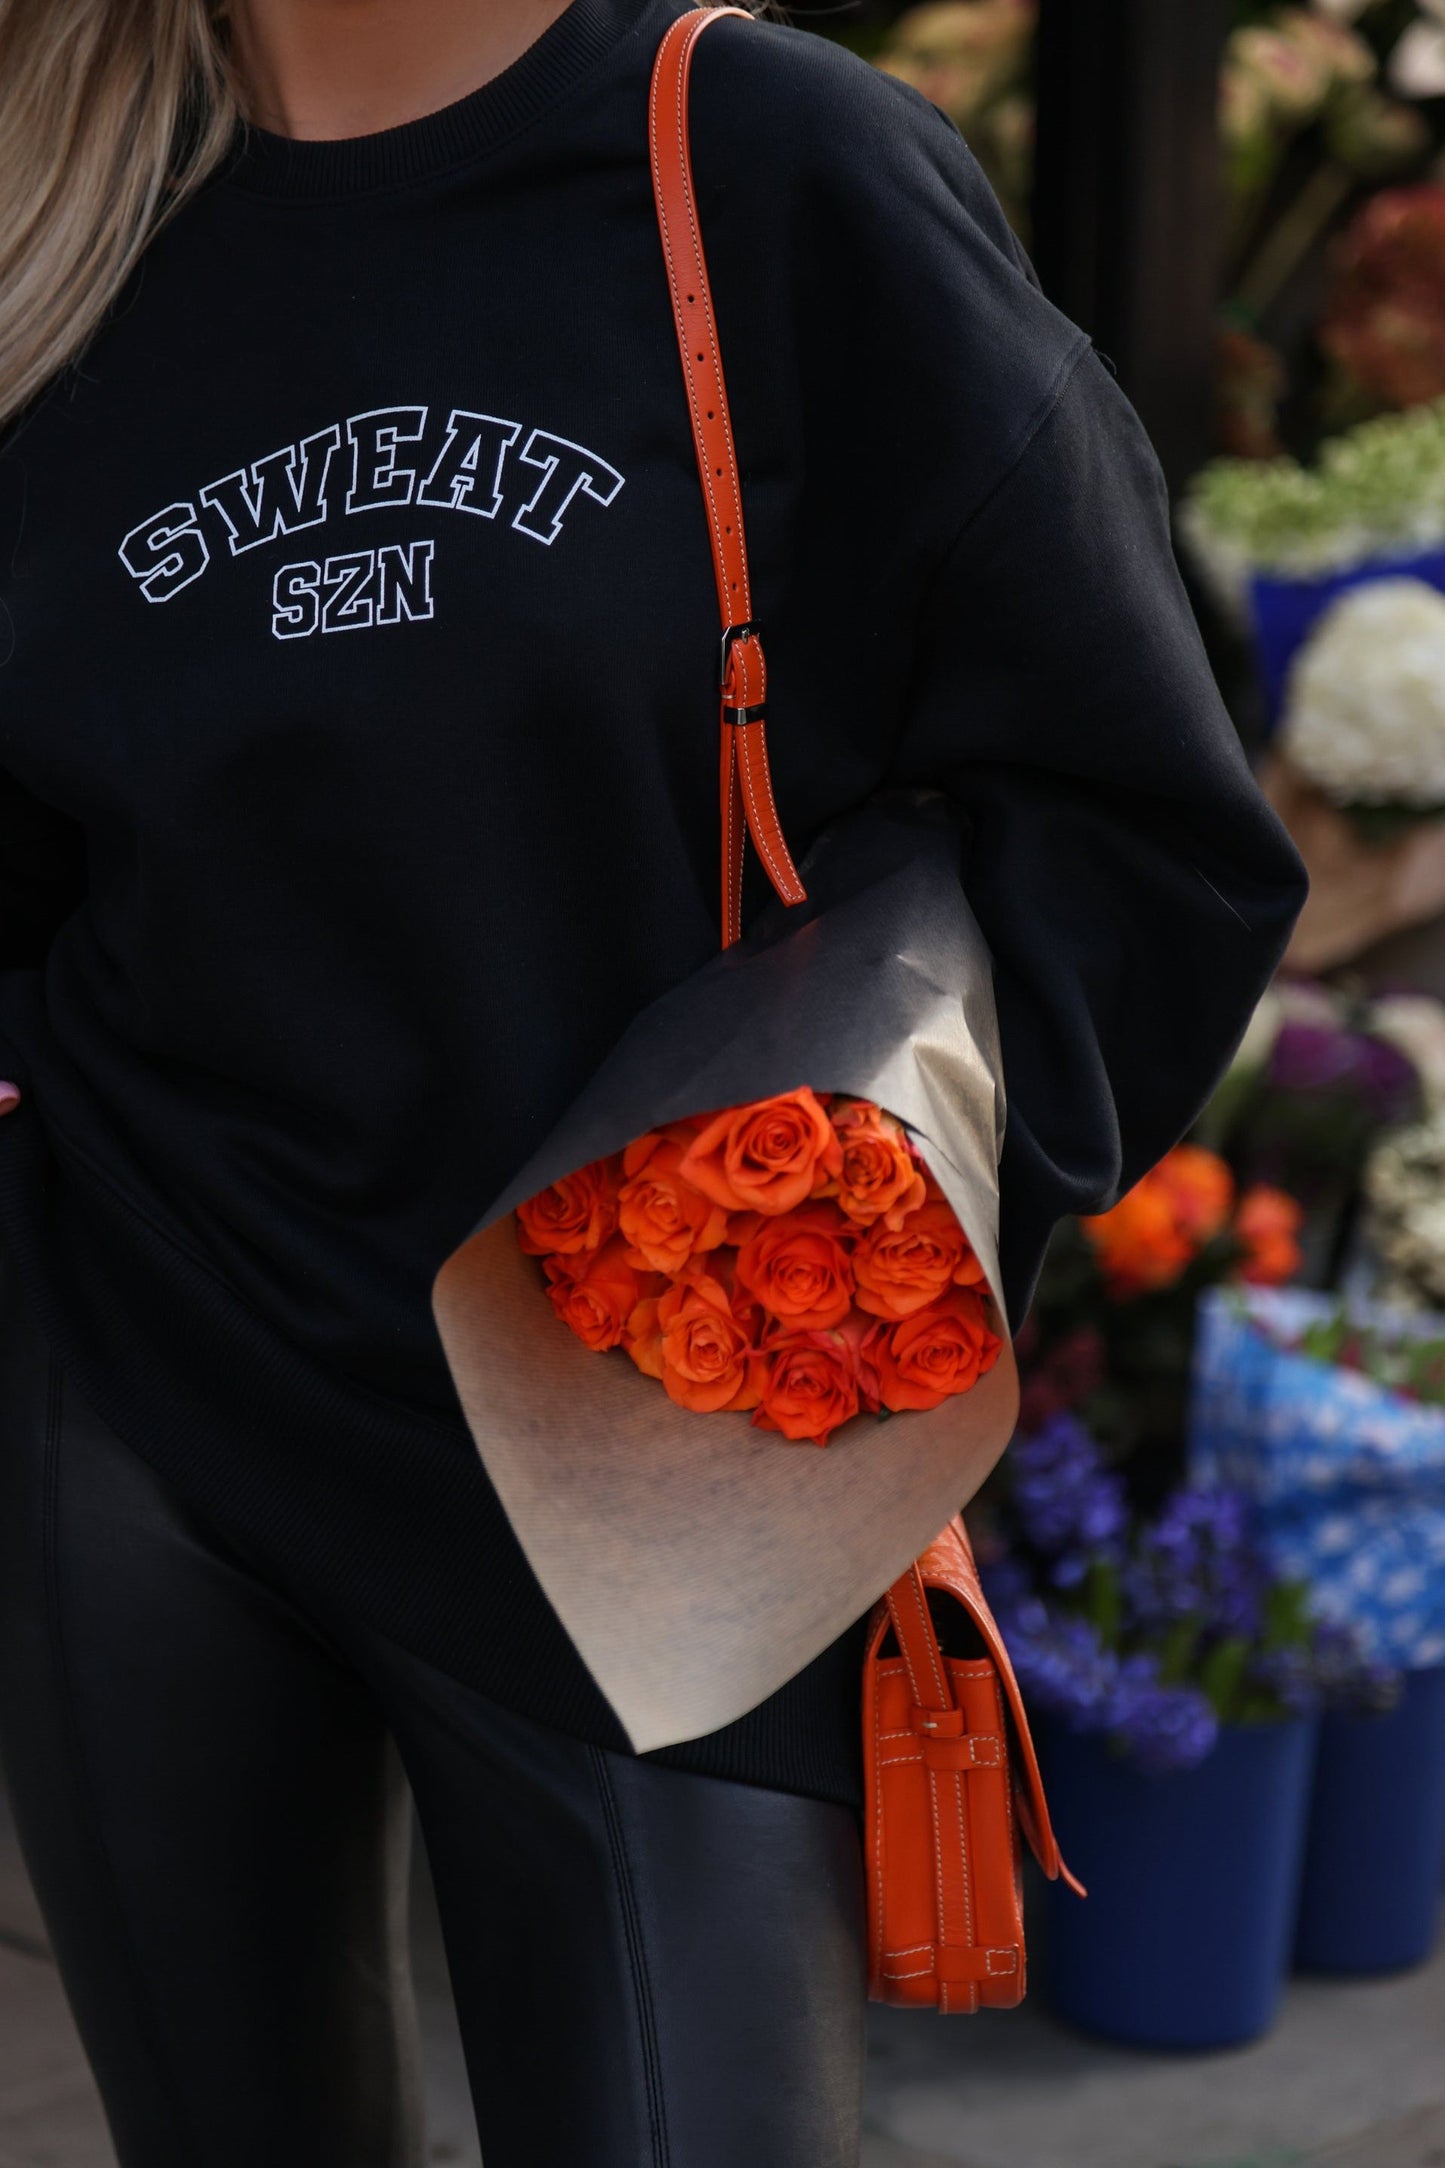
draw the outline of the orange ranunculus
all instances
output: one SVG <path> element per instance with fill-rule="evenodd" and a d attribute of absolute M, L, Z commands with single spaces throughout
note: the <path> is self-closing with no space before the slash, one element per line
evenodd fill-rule
<path fill-rule="evenodd" d="M 781 1333 L 768 1342 L 766 1381 L 752 1420 L 757 1427 L 778 1432 L 792 1442 L 810 1441 L 825 1447 L 832 1432 L 859 1412 L 863 1397 L 859 1365 L 859 1341 L 856 1332 L 834 1330 Z"/>
<path fill-rule="evenodd" d="M 971 1288 L 954 1288 L 923 1310 L 892 1324 L 881 1320 L 869 1334 L 865 1351 L 876 1372 L 881 1405 L 893 1411 L 932 1409 L 949 1397 L 966 1392 L 997 1363 L 1002 1341 L 990 1326 L 985 1297 Z"/>
<path fill-rule="evenodd" d="M 1256 1185 L 1243 1194 L 1236 1213 L 1233 1231 L 1246 1252 L 1238 1269 L 1240 1278 L 1254 1284 L 1273 1285 L 1288 1281 L 1300 1269 L 1301 1253 L 1297 1237 L 1305 1216 L 1299 1203 L 1285 1192 L 1265 1185 Z"/>
<path fill-rule="evenodd" d="M 566 1176 L 516 1208 L 520 1247 L 530 1255 L 572 1254 L 599 1249 L 616 1225 L 616 1162 L 602 1159 Z"/>
<path fill-rule="evenodd" d="M 729 1293 L 719 1281 L 701 1271 L 668 1289 L 657 1299 L 656 1318 L 658 1372 L 666 1392 L 679 1405 L 696 1413 L 755 1408 L 763 1388 L 766 1363 L 757 1346 L 752 1316 L 735 1313 Z M 639 1320 L 638 1340 L 647 1354 L 645 1320 Z"/>
<path fill-rule="evenodd" d="M 720 1113 L 707 1123 L 684 1155 L 680 1172 L 706 1196 L 730 1211 L 758 1211 L 773 1216 L 792 1210 L 842 1171 L 842 1149 L 825 1108 L 810 1089 L 805 1088 Z"/>
<path fill-rule="evenodd" d="M 635 1264 L 670 1275 L 678 1272 L 695 1253 L 714 1250 L 727 1237 L 728 1211 L 708 1199 L 679 1173 L 687 1142 L 670 1134 L 650 1137 L 645 1154 L 632 1145 L 624 1156 L 624 1171 L 628 1176 L 617 1195 L 618 1224 Z"/>
<path fill-rule="evenodd" d="M 760 1218 L 756 1230 L 737 1252 L 736 1271 L 739 1284 L 754 1296 L 771 1317 L 795 1330 L 826 1329 L 841 1323 L 852 1303 L 853 1281 L 848 1252 L 849 1225 L 833 1204 L 815 1200 L 780 1218 Z"/>
<path fill-rule="evenodd" d="M 1233 1179 L 1224 1161 L 1199 1147 L 1180 1144 L 1139 1181 L 1110 1212 L 1081 1219 L 1111 1294 L 1122 1297 L 1173 1285 L 1196 1255 L 1226 1226 L 1233 1200 Z"/>
<path fill-rule="evenodd" d="M 900 1227 L 877 1226 L 858 1244 L 853 1261 L 857 1306 L 874 1315 L 895 1321 L 917 1313 L 952 1286 L 979 1283 L 982 1270 L 950 1206 L 942 1201 L 924 1205 L 908 1215 Z"/>
<path fill-rule="evenodd" d="M 614 1236 L 597 1253 L 548 1257 L 544 1264 L 550 1298 L 557 1315 L 595 1352 L 617 1347 L 622 1342 L 627 1321 L 651 1284 L 650 1276 L 642 1274 L 628 1261 L 624 1242 Z"/>
<path fill-rule="evenodd" d="M 910 1150 L 902 1124 L 869 1101 L 852 1100 L 835 1103 L 831 1119 L 843 1150 L 843 1165 L 836 1183 L 828 1186 L 843 1212 L 852 1220 L 865 1226 L 882 1218 L 893 1229 L 900 1225 L 904 1217 L 927 1201 L 924 1172 Z"/>

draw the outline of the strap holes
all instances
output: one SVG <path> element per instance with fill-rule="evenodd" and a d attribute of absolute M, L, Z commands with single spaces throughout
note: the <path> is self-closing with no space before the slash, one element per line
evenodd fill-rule
<path fill-rule="evenodd" d="M 696 359 L 701 362 L 705 357 L 703 350 L 699 350 Z"/>

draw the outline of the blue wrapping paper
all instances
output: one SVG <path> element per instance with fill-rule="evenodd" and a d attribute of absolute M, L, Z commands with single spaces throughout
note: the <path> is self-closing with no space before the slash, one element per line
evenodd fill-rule
<path fill-rule="evenodd" d="M 1209 1290 L 1201 1301 L 1190 1419 L 1190 1470 L 1193 1480 L 1236 1485 L 1253 1499 L 1261 1539 L 1280 1572 L 1309 1583 L 1320 1616 L 1358 1630 L 1374 1660 L 1412 1669 L 1445 1663 L 1445 1409 L 1419 1404 L 1355 1372 L 1333 1367 L 1277 1345 L 1270 1334 L 1293 1338 L 1337 1309 L 1335 1299 L 1295 1289 Z M 1445 1324 L 1353 1308 L 1360 1321 L 1404 1332 L 1445 1333 Z"/>

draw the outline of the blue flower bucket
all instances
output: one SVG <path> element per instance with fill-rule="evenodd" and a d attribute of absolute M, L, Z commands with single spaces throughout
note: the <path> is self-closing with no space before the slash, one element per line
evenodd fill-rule
<path fill-rule="evenodd" d="M 1257 574 L 1250 581 L 1249 596 L 1254 640 L 1269 722 L 1272 728 L 1282 719 L 1289 672 L 1295 656 L 1329 606 L 1348 590 L 1385 578 L 1412 577 L 1445 592 L 1445 550 L 1438 547 L 1390 558 L 1379 558 L 1316 577 Z"/>
<path fill-rule="evenodd" d="M 1196 1768 L 1155 1775 L 1116 1755 L 1097 1737 L 1075 1735 L 1051 1719 L 1037 1726 L 1044 1774 L 1061 1849 L 1090 1894 L 1082 1903 L 1053 1883 L 1045 1891 L 1042 1975 L 1045 1998 L 1056 2014 L 1079 2029 L 1117 2041 L 1173 2049 L 1214 2049 L 1252 2040 L 1267 2030 L 1276 2015 L 1293 1943 L 1318 1721 L 1301 1717 L 1277 1724 L 1223 1729 L 1216 1749 Z"/>
<path fill-rule="evenodd" d="M 1445 1869 L 1445 1665 L 1408 1674 L 1402 1700 L 1393 1711 L 1377 1717 L 1332 1715 L 1322 1724 L 1294 1959 L 1301 1968 L 1358 1975 L 1404 1970 L 1429 1956 L 1440 1918 L 1442 1873 Z"/>

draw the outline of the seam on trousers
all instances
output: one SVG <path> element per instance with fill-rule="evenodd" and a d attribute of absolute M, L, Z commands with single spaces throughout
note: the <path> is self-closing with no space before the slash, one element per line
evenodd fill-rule
<path fill-rule="evenodd" d="M 199 2168 L 205 2153 L 191 2138 L 172 2081 L 121 1895 L 120 1882 L 106 1839 L 104 1822 L 91 1786 L 65 1648 L 58 1555 L 58 1505 L 65 1391 L 63 1371 L 53 1352 L 46 1353 L 45 1455 L 42 1510 L 43 1576 L 51 1642 L 61 1692 L 62 1724 L 69 1749 L 75 1787 L 90 1815 L 92 1852 L 99 1858 L 110 1893 L 120 1944 L 131 1980 L 132 2003 L 137 2025 L 149 2048 L 159 2088 L 167 2104 L 182 2157 Z"/>
<path fill-rule="evenodd" d="M 667 2137 L 664 2092 L 654 2008 L 641 1921 L 621 1817 L 604 1750 L 589 1746 L 601 1800 L 623 1920 L 632 1980 L 648 2105 L 652 2168 L 669 2168 L 671 2154 Z"/>

